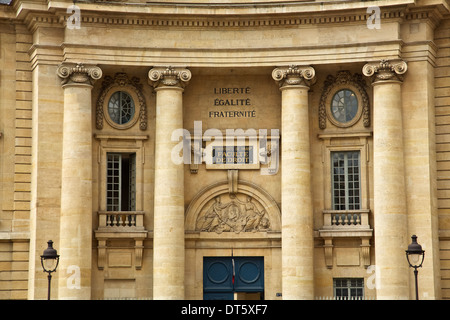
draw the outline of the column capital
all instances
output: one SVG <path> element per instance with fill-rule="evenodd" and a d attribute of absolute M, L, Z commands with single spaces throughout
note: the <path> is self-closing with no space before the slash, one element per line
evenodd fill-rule
<path fill-rule="evenodd" d="M 81 85 L 85 85 L 92 86 L 94 82 L 102 77 L 102 70 L 98 66 L 92 65 L 85 65 L 82 63 L 63 63 L 57 67 L 57 74 L 62 80 L 61 84 L 63 87 L 70 84 Z"/>
<path fill-rule="evenodd" d="M 372 62 L 368 63 L 363 67 L 362 71 L 364 75 L 368 77 L 372 77 L 372 84 L 383 82 L 392 81 L 403 82 L 403 74 L 405 74 L 407 70 L 407 63 L 403 60 L 399 59 L 393 60 L 386 60 L 384 59 L 378 62 Z"/>
<path fill-rule="evenodd" d="M 149 80 L 149 84 L 156 89 L 164 87 L 173 88 L 183 88 L 187 86 L 192 76 L 191 71 L 185 68 L 181 67 L 155 67 L 150 70 L 148 74 Z"/>
<path fill-rule="evenodd" d="M 315 81 L 315 71 L 313 67 L 309 66 L 300 66 L 292 65 L 287 67 L 278 67 L 274 69 L 272 73 L 272 77 L 279 85 L 281 89 L 292 86 L 303 86 L 310 87 Z"/>

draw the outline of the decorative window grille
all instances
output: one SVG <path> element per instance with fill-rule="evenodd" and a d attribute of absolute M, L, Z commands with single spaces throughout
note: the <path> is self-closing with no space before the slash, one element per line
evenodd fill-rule
<path fill-rule="evenodd" d="M 358 101 L 354 92 L 348 89 L 344 89 L 337 92 L 333 97 L 331 104 L 331 109 L 333 117 L 338 121 L 343 123 L 347 123 L 355 118 L 358 112 Z"/>
<path fill-rule="evenodd" d="M 342 300 L 352 300 L 364 297 L 364 278 L 333 278 L 334 299 L 335 298 Z"/>
<path fill-rule="evenodd" d="M 134 116 L 135 108 L 134 102 L 132 98 L 128 93 L 121 91 L 116 91 L 111 97 L 108 104 L 108 112 L 111 119 L 116 123 L 120 125 L 128 123 Z"/>
<path fill-rule="evenodd" d="M 332 190 L 333 210 L 358 210 L 361 208 L 360 193 L 360 155 L 359 151 L 347 151 L 343 152 L 332 152 L 331 155 L 332 183 Z"/>
<path fill-rule="evenodd" d="M 136 211 L 136 153 L 129 154 L 125 153 L 107 153 L 107 195 L 106 199 L 107 203 L 107 211 Z"/>

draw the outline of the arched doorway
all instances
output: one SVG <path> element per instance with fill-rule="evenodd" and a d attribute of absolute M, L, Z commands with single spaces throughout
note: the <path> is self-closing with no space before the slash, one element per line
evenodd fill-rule
<path fill-rule="evenodd" d="M 279 208 L 274 199 L 262 188 L 250 182 L 239 180 L 237 188 L 230 191 L 228 181 L 224 181 L 213 184 L 202 190 L 193 198 L 186 212 L 185 228 L 186 232 L 186 251 L 187 297 L 194 299 L 208 299 L 237 300 L 249 299 L 254 300 L 266 298 L 272 299 L 276 293 L 281 291 L 281 285 L 278 275 L 280 271 L 281 229 L 281 216 Z"/>

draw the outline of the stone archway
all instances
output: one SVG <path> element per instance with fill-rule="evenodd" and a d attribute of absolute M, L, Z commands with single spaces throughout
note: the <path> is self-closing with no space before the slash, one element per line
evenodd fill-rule
<path fill-rule="evenodd" d="M 237 190 L 230 191 L 228 180 L 213 184 L 205 188 L 198 193 L 191 202 L 186 212 L 185 231 L 204 232 L 214 232 L 216 233 L 229 232 L 239 233 L 244 232 L 265 232 L 270 231 L 281 232 L 281 215 L 279 207 L 272 197 L 264 190 L 260 187 L 250 182 L 239 180 Z"/>

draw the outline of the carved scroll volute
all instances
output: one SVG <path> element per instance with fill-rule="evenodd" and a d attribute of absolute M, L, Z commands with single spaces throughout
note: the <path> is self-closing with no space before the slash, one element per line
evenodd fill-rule
<path fill-rule="evenodd" d="M 155 89 L 165 87 L 183 88 L 188 85 L 192 75 L 190 70 L 184 68 L 172 67 L 155 67 L 149 71 L 149 84 L 153 86 Z"/>
<path fill-rule="evenodd" d="M 315 81 L 315 71 L 313 67 L 307 66 L 295 66 L 291 65 L 293 66 L 275 68 L 272 73 L 272 77 L 279 85 L 281 89 L 288 86 L 305 86 L 310 87 Z"/>
<path fill-rule="evenodd" d="M 99 67 L 92 65 L 85 65 L 81 63 L 76 64 L 72 63 L 63 63 L 58 67 L 57 71 L 57 75 L 62 79 L 61 83 L 63 87 L 67 85 L 87 85 L 92 86 L 94 82 L 102 77 L 102 71 Z"/>
<path fill-rule="evenodd" d="M 399 60 L 382 60 L 379 62 L 372 62 L 365 65 L 362 70 L 363 74 L 368 77 L 372 77 L 372 83 L 374 84 L 382 82 L 391 81 L 403 82 L 403 76 L 407 70 L 407 65 L 405 61 L 397 59 Z"/>

